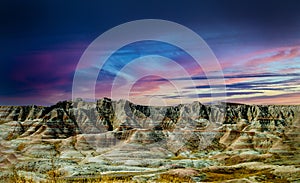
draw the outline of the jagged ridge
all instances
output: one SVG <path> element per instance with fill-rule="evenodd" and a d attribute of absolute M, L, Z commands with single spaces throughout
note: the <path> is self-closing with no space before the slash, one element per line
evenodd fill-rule
<path fill-rule="evenodd" d="M 63 101 L 49 107 L 37 106 L 0 106 L 0 156 L 0 164 L 3 170 L 7 168 L 12 164 L 16 164 L 18 170 L 36 172 L 43 174 L 50 170 L 49 159 L 56 157 L 61 171 L 66 172 L 67 176 L 95 173 L 97 169 L 107 165 L 108 170 L 116 168 L 115 164 L 123 164 L 122 170 L 145 170 L 144 164 L 166 170 L 173 166 L 173 161 L 165 163 L 171 157 L 177 157 L 192 158 L 193 160 L 178 161 L 175 167 L 198 167 L 211 165 L 215 162 L 229 165 L 252 161 L 265 161 L 269 159 L 276 162 L 276 157 L 283 157 L 295 163 L 299 162 L 300 136 L 300 106 L 254 105 L 234 104 L 230 103 L 217 105 L 204 105 L 198 102 L 173 106 L 158 107 L 137 105 L 125 100 L 114 101 L 107 98 L 103 98 L 94 103 L 85 102 L 81 100 L 75 101 Z M 194 160 L 199 157 L 213 162 L 204 165 L 205 160 Z M 292 171 L 300 172 L 297 168 L 290 167 Z M 91 171 L 87 167 L 94 167 Z"/>

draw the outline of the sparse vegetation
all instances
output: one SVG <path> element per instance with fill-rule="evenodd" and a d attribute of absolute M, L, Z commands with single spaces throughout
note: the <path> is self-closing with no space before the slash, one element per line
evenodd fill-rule
<path fill-rule="evenodd" d="M 27 143 L 20 143 L 17 148 L 16 150 L 18 151 L 22 151 L 24 148 L 25 150 L 26 144 Z"/>
<path fill-rule="evenodd" d="M 189 183 L 193 183 L 194 181 L 189 177 L 181 177 L 174 175 L 166 174 L 162 174 L 157 180 L 157 182 L 168 183 L 170 182 L 175 183 L 180 183 L 184 182 Z"/>
<path fill-rule="evenodd" d="M 11 169 L 11 170 L 10 174 L 2 178 L 3 183 L 4 182 L 11 183 L 34 183 L 33 179 L 27 177 L 21 176 L 20 176 L 17 171 L 15 165 L 12 165 L 10 169 Z"/>
<path fill-rule="evenodd" d="M 246 169 L 240 168 L 242 169 L 238 169 L 231 171 L 216 171 L 218 172 L 209 171 L 204 173 L 205 175 L 205 179 L 202 181 L 213 182 L 223 182 L 227 180 L 238 179 L 253 177 L 256 181 L 261 182 L 266 182 L 264 183 L 271 182 L 275 183 L 286 182 L 290 182 L 285 178 L 279 177 L 270 172 L 272 171 L 270 170 L 260 170 Z"/>

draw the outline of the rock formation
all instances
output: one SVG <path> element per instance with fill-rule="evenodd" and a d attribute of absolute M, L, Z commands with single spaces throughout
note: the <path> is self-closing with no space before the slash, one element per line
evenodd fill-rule
<path fill-rule="evenodd" d="M 133 173 L 132 178 L 139 181 L 158 180 L 169 175 L 181 175 L 178 170 L 193 172 L 186 180 L 196 181 L 215 180 L 209 176 L 218 172 L 227 171 L 234 167 L 242 166 L 249 162 L 266 164 L 274 169 L 266 174 L 273 177 L 278 170 L 282 178 L 274 176 L 274 180 L 293 181 L 300 179 L 300 170 L 297 166 L 300 162 L 299 150 L 300 146 L 300 106 L 256 105 L 249 105 L 229 103 L 221 103 L 217 105 L 204 105 L 198 102 L 173 106 L 145 106 L 134 104 L 125 100 L 114 101 L 105 97 L 94 103 L 80 100 L 74 101 L 64 101 L 48 107 L 38 106 L 0 106 L 0 161 L 1 169 L 0 178 L 9 177 L 11 167 L 14 167 L 21 176 L 34 175 L 36 182 L 49 179 L 49 173 L 54 170 L 60 172 L 60 177 L 71 179 L 77 177 L 91 175 L 96 176 L 124 172 L 146 172 L 145 175 L 138 176 Z M 248 172 L 250 177 L 228 177 L 225 179 L 237 179 L 251 181 L 261 179 L 265 170 L 257 169 L 255 171 L 263 172 L 257 177 Z M 290 178 L 284 175 L 282 167 L 278 168 L 278 164 L 286 166 L 294 173 Z M 218 167 L 213 169 L 208 167 Z"/>

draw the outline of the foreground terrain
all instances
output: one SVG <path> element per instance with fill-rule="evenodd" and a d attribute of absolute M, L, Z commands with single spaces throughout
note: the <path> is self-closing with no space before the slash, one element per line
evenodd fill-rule
<path fill-rule="evenodd" d="M 95 103 L 90 103 L 79 100 L 74 102 L 64 101 L 50 107 L 34 106 L 0 106 L 0 181 L 7 182 L 132 182 L 276 182 L 300 182 L 300 106 L 272 106 L 235 104 L 203 105 L 198 102 L 167 107 L 156 107 L 136 105 L 125 100 L 115 101 L 105 98 L 99 100 Z"/>

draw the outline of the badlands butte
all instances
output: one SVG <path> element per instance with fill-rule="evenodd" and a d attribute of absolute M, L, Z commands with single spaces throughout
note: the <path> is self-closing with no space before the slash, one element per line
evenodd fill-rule
<path fill-rule="evenodd" d="M 300 182 L 300 105 L 249 105 L 229 103 L 221 103 L 217 105 L 204 105 L 198 102 L 162 107 L 137 105 L 125 100 L 114 101 L 104 97 L 95 103 L 86 102 L 81 100 L 73 101 L 63 101 L 49 107 L 37 106 L 0 106 L 0 182 L 27 182 L 77 182 L 92 181 L 135 182 L 278 182 Z"/>

